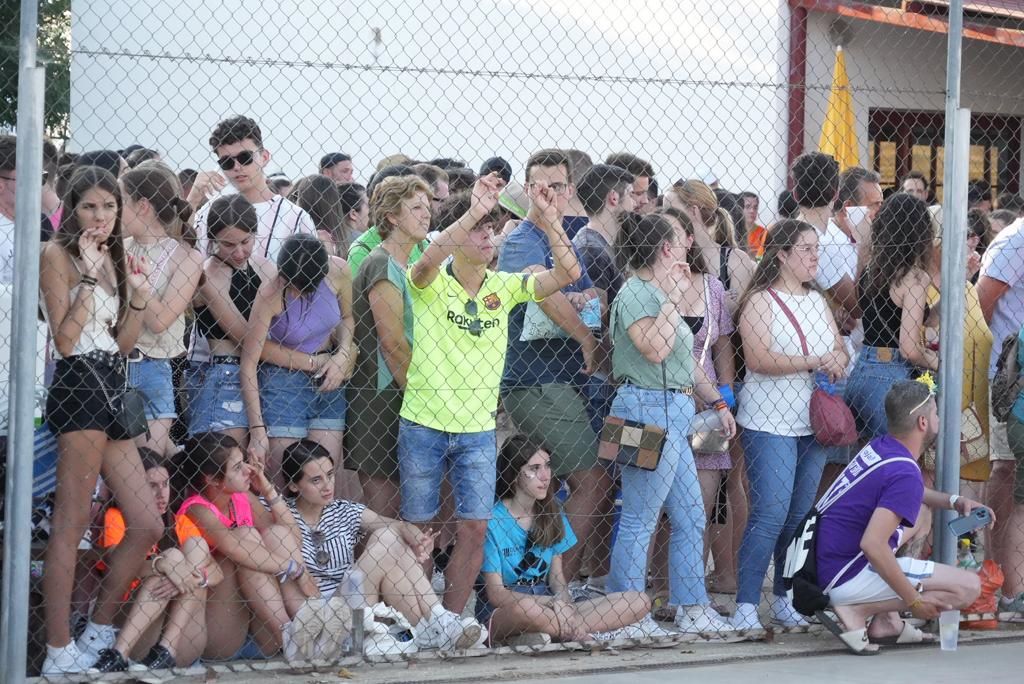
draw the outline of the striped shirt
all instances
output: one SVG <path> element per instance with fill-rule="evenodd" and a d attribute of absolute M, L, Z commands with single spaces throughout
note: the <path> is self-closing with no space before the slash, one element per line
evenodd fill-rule
<path fill-rule="evenodd" d="M 333 501 L 325 507 L 315 528 L 310 528 L 296 508 L 294 499 L 288 499 L 287 503 L 302 533 L 302 556 L 307 569 L 317 580 L 322 595 L 329 596 L 333 594 L 355 559 L 355 547 L 361 535 L 361 520 L 365 505 L 338 499 Z M 319 554 L 323 560 L 323 552 L 326 552 L 328 561 L 322 566 L 316 561 Z M 317 544 L 314 537 L 322 537 L 321 543 Z"/>

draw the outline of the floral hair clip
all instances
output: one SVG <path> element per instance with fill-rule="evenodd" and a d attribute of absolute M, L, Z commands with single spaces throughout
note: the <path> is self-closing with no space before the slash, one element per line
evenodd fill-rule
<path fill-rule="evenodd" d="M 939 388 L 934 376 L 931 372 L 926 371 L 916 378 L 916 382 L 920 383 L 928 389 L 928 393 L 924 400 L 913 407 L 908 414 L 912 414 L 927 404 L 929 400 L 933 399 L 937 396 Z"/>

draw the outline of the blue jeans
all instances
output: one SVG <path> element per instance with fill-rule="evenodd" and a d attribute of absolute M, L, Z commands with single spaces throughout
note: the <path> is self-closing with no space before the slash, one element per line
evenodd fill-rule
<path fill-rule="evenodd" d="M 744 450 L 749 486 L 750 513 L 739 551 L 737 603 L 759 604 L 762 584 L 774 549 L 775 571 L 772 593 L 778 597 L 786 594 L 781 575 L 783 569 L 786 548 L 797 527 L 813 505 L 829 449 L 819 444 L 813 435 L 796 437 L 776 435 L 744 428 L 740 435 Z"/>
<path fill-rule="evenodd" d="M 708 603 L 704 577 L 703 536 L 706 520 L 696 468 L 687 437 L 688 427 L 694 415 L 694 404 L 691 397 L 675 392 L 668 393 L 668 424 L 666 424 L 665 392 L 624 385 L 619 387 L 612 405 L 611 415 L 666 428 L 667 434 L 658 468 L 652 471 L 627 466 L 621 468 L 622 504 L 618 529 L 611 555 L 611 568 L 607 583 L 609 591 L 646 591 L 648 549 L 663 507 L 669 517 L 672 529 L 669 550 L 670 602 L 680 605 L 703 605 Z"/>
<path fill-rule="evenodd" d="M 460 433 L 443 432 L 400 417 L 398 447 L 402 518 L 411 522 L 426 522 L 434 519 L 440 511 L 440 494 L 442 482 L 446 472 L 454 492 L 457 518 L 467 520 L 489 520 L 495 500 L 495 488 L 497 448 L 495 431 Z"/>
<path fill-rule="evenodd" d="M 878 348 L 864 346 L 847 381 L 844 398 L 854 415 L 859 433 L 862 439 L 867 441 L 883 435 L 887 433 L 887 421 L 884 404 L 886 395 L 893 385 L 902 380 L 910 379 L 913 367 L 898 353 L 894 353 L 891 361 L 883 361 L 878 358 Z"/>

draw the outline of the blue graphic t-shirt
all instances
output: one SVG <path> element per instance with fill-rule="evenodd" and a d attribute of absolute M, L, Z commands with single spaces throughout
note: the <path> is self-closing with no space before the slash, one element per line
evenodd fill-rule
<path fill-rule="evenodd" d="M 528 542 L 527 533 L 509 512 L 503 502 L 499 501 L 493 508 L 492 517 L 488 523 L 487 533 L 484 548 L 484 555 L 481 573 L 500 573 L 504 586 L 510 586 L 522 581 L 529 582 L 546 581 L 548 576 L 553 558 L 564 553 L 575 545 L 577 540 L 564 513 L 562 517 L 565 533 L 563 540 L 552 546 L 544 547 L 532 546 L 527 550 Z"/>

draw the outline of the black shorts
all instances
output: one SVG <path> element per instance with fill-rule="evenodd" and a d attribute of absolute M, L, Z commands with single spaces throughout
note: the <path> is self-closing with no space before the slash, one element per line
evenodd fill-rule
<path fill-rule="evenodd" d="M 91 354 L 87 356 L 74 356 L 58 360 L 48 394 L 46 406 L 46 421 L 54 435 L 87 430 L 101 430 L 113 439 L 119 439 L 117 431 L 113 427 L 113 418 L 111 409 L 103 390 L 112 398 L 124 389 L 125 381 L 123 359 L 117 355 Z"/>

